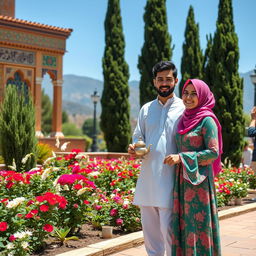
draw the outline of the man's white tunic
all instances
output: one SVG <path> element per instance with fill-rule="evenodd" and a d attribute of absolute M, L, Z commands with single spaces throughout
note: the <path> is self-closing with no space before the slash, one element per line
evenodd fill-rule
<path fill-rule="evenodd" d="M 163 164 L 164 158 L 168 155 L 177 153 L 177 149 L 175 141 L 175 136 L 178 119 L 184 111 L 184 106 L 182 100 L 175 96 L 169 99 L 163 106 L 157 99 L 145 104 L 140 111 L 137 124 L 133 136 L 133 143 L 137 142 L 140 136 L 148 147 L 151 143 L 152 145 L 149 154 L 146 155 L 142 161 L 141 172 L 137 182 L 134 201 L 134 205 L 159 207 L 166 208 L 172 208 L 172 198 L 175 167 Z"/>

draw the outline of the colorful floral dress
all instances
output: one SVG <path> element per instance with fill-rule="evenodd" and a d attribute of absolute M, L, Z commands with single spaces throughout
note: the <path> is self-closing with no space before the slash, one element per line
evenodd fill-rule
<path fill-rule="evenodd" d="M 176 169 L 176 175 L 174 189 L 174 200 L 172 221 L 171 225 L 172 231 L 172 255 L 181 256 L 221 256 L 218 217 L 213 172 L 211 164 L 218 156 L 218 138 L 217 127 L 214 121 L 211 117 L 205 117 L 198 125 L 187 133 L 182 135 L 176 134 L 176 140 L 179 154 L 181 158 L 181 162 Z"/>

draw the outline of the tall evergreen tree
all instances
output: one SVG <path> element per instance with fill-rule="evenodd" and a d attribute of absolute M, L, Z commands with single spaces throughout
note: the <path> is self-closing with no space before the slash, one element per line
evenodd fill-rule
<path fill-rule="evenodd" d="M 105 21 L 105 48 L 103 60 L 104 87 L 101 102 L 102 106 L 101 121 L 101 126 L 107 146 L 108 151 L 119 152 L 126 152 L 131 138 L 130 115 L 130 107 L 128 99 L 129 97 L 129 87 L 128 83 L 129 75 L 129 71 L 128 66 L 124 58 L 125 44 L 122 28 L 122 23 L 120 11 L 120 4 L 119 0 L 109 0 Z"/>
<path fill-rule="evenodd" d="M 241 153 L 243 145 L 244 129 L 243 104 L 242 98 L 243 88 L 243 81 L 239 76 L 238 69 L 239 55 L 238 38 L 235 32 L 235 29 L 233 21 L 233 15 L 232 0 L 219 0 L 217 27 L 214 35 L 212 48 L 209 60 L 209 71 L 214 80 L 211 85 L 217 102 L 214 110 L 218 117 L 222 126 L 223 142 L 223 151 L 222 160 L 228 164 L 238 166 L 241 159 Z"/>
<path fill-rule="evenodd" d="M 185 42 L 183 44 L 183 55 L 181 61 L 181 73 L 182 77 L 180 82 L 179 85 L 179 91 L 181 96 L 181 91 L 184 84 L 187 79 L 191 78 L 195 78 L 202 79 L 202 71 L 203 59 L 203 55 L 202 51 L 200 47 L 199 32 L 199 25 L 195 23 L 195 19 L 193 7 L 191 6 L 190 6 L 186 22 L 185 35 L 184 33 L 185 38 Z"/>
<path fill-rule="evenodd" d="M 138 68 L 141 75 L 140 84 L 140 104 L 141 106 L 150 101 L 156 98 L 157 92 L 155 91 L 152 79 L 152 67 L 158 62 L 162 60 L 170 60 L 172 56 L 171 41 L 171 37 L 168 31 L 167 19 L 166 4 L 166 0 L 147 0 L 147 3 L 145 7 L 144 20 L 145 24 L 144 29 L 144 44 L 142 48 L 141 54 L 138 60 Z"/>
<path fill-rule="evenodd" d="M 214 81 L 214 76 L 213 78 L 210 72 L 209 65 L 209 61 L 211 54 L 212 47 L 213 41 L 212 35 L 211 34 L 206 36 L 207 44 L 207 46 L 204 53 L 203 62 L 203 80 L 208 84 L 211 89 Z"/>
<path fill-rule="evenodd" d="M 35 117 L 34 106 L 31 97 L 27 93 L 23 87 L 18 91 L 16 85 L 8 85 L 5 91 L 5 95 L 4 100 L 1 106 L 0 117 L 0 127 L 1 137 L 0 135 L 2 153 L 6 166 L 13 165 L 13 161 L 15 161 L 16 169 L 18 171 L 29 170 L 35 166 L 36 152 L 36 148 L 37 140 L 35 136 Z M 23 158 L 28 160 L 22 161 Z"/>

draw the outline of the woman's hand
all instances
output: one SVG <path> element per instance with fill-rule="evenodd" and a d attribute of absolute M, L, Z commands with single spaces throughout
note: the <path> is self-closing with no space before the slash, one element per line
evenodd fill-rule
<path fill-rule="evenodd" d="M 168 165 L 172 166 L 181 162 L 180 157 L 178 154 L 173 154 L 166 156 L 164 160 L 164 164 L 168 164 Z"/>

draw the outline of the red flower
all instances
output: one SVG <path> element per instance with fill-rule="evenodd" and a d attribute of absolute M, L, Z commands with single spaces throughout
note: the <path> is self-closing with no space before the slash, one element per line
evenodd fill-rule
<path fill-rule="evenodd" d="M 208 249 L 209 247 L 210 249 L 211 244 L 210 237 L 204 232 L 200 232 L 200 239 L 201 243 L 204 247 Z"/>
<path fill-rule="evenodd" d="M 188 245 L 191 247 L 194 247 L 195 243 L 196 245 L 197 238 L 195 233 L 191 232 L 188 234 L 188 235 L 186 240 Z"/>
<path fill-rule="evenodd" d="M 78 190 L 82 188 L 83 186 L 80 184 L 76 184 L 75 186 L 74 184 L 74 189 Z"/>
<path fill-rule="evenodd" d="M 7 222 L 0 222 L 0 231 L 6 231 L 8 227 L 8 226 Z"/>
<path fill-rule="evenodd" d="M 49 206 L 47 205 L 41 205 L 40 207 L 40 211 L 45 212 L 49 211 Z"/>
<path fill-rule="evenodd" d="M 13 236 L 12 234 L 9 238 L 9 241 L 12 242 L 17 239 L 15 237 L 14 234 Z"/>
<path fill-rule="evenodd" d="M 45 224 L 43 228 L 46 232 L 52 232 L 54 228 L 53 227 L 53 226 L 49 224 Z"/>
<path fill-rule="evenodd" d="M 209 203 L 209 193 L 205 190 L 203 188 L 199 188 L 198 191 L 199 200 L 206 205 L 207 204 Z"/>
<path fill-rule="evenodd" d="M 189 201 L 188 202 L 192 201 L 192 199 L 193 199 L 195 195 L 195 191 L 193 189 L 189 188 L 187 190 L 186 188 L 185 195 L 185 201 Z"/>
<path fill-rule="evenodd" d="M 83 204 L 87 204 L 85 205 L 90 204 L 90 202 L 86 200 L 82 201 L 85 203 Z"/>
<path fill-rule="evenodd" d="M 26 220 L 27 219 L 29 219 L 33 217 L 34 216 L 31 212 L 25 215 Z"/>
<path fill-rule="evenodd" d="M 200 222 L 203 222 L 204 220 L 204 215 L 205 215 L 203 211 L 202 213 L 200 212 L 196 214 L 195 215 L 195 219 Z"/>

